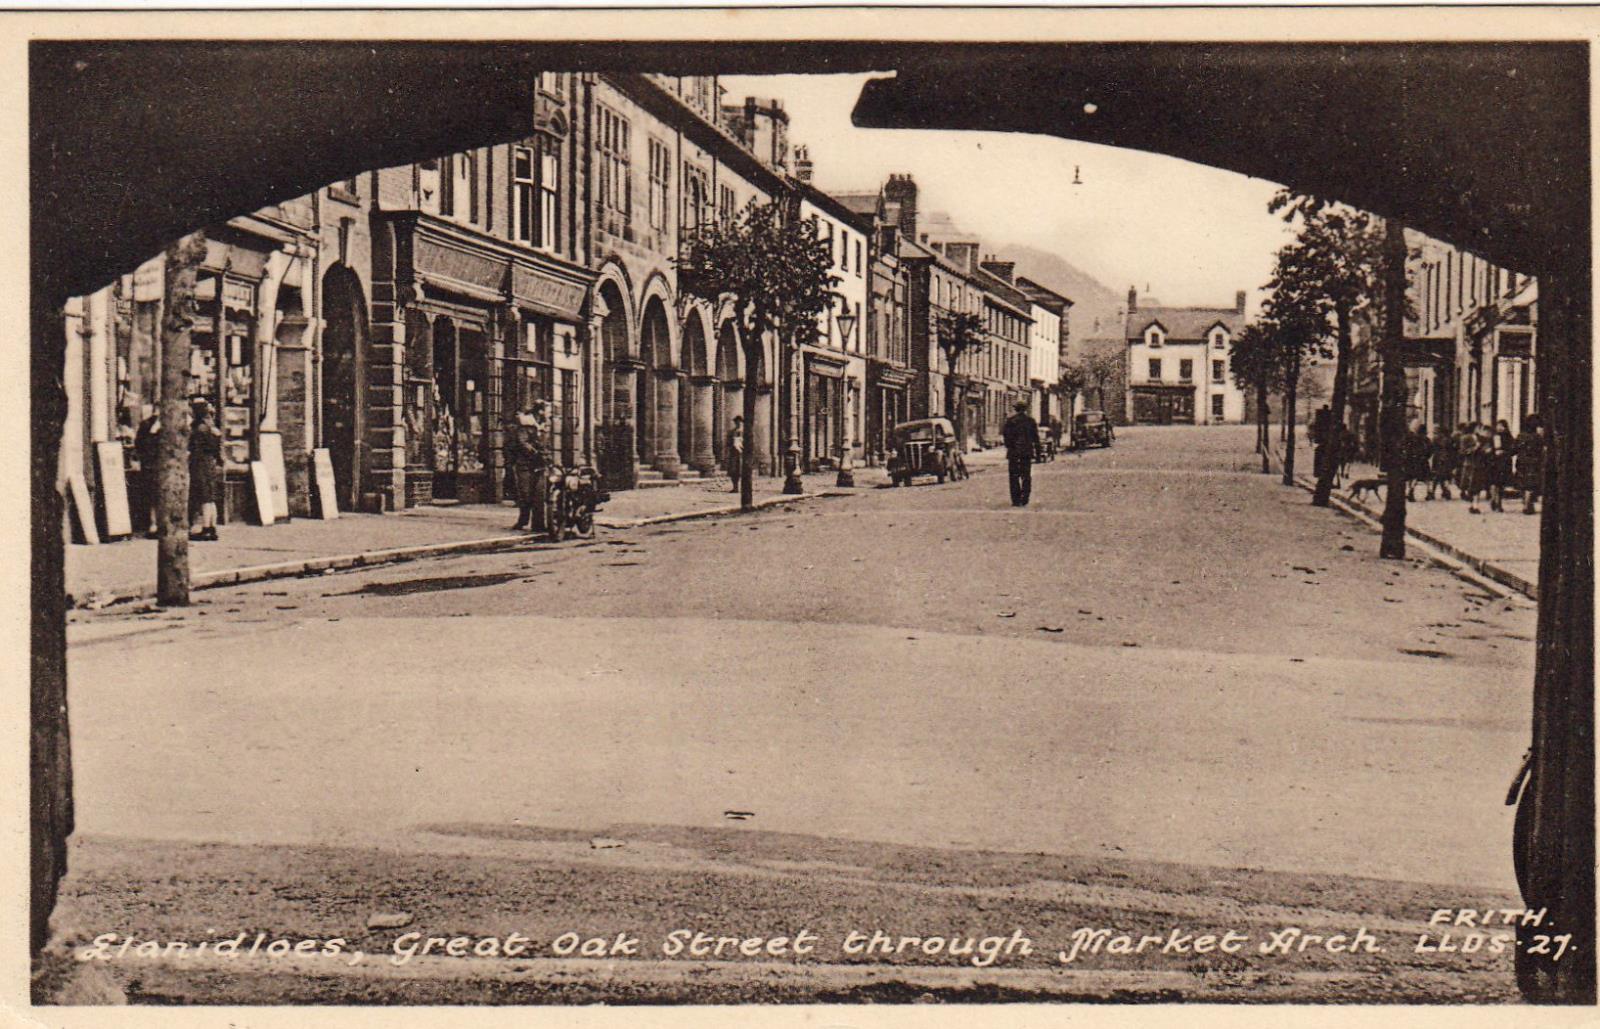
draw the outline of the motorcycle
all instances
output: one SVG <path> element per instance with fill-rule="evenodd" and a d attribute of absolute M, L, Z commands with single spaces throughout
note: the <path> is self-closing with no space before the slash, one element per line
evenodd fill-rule
<path fill-rule="evenodd" d="M 592 466 L 585 465 L 572 468 L 552 467 L 545 472 L 543 506 L 545 532 L 552 541 L 562 541 L 572 534 L 582 538 L 591 538 L 595 530 L 595 514 L 599 506 L 610 499 L 610 494 L 599 489 L 597 472 Z"/>

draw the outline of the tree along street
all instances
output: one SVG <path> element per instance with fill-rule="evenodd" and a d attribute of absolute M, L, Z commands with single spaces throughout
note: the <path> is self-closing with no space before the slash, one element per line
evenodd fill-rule
<path fill-rule="evenodd" d="M 488 931 L 524 908 L 571 928 L 589 916 L 614 927 L 710 908 L 736 926 L 784 912 L 817 923 L 927 921 L 929 908 L 855 881 L 881 865 L 913 878 L 992 866 L 1002 851 L 1042 862 L 995 895 L 945 897 L 941 917 L 1005 932 L 1044 917 L 1017 884 L 1055 876 L 1068 911 L 1108 901 L 1075 894 L 1118 870 L 1162 930 L 1253 904 L 1306 902 L 1312 878 L 1339 898 L 1350 931 L 1375 912 L 1424 922 L 1431 908 L 1514 902 L 1505 790 L 1527 739 L 1533 605 L 1496 598 L 1420 560 L 1379 562 L 1375 534 L 1259 473 L 1250 428 L 1127 430 L 1113 447 L 1036 467 L 1033 506 L 1012 509 L 999 473 L 943 486 L 875 490 L 788 510 L 634 530 L 555 550 L 453 559 L 201 594 L 187 611 L 98 613 L 71 626 L 79 843 L 66 889 L 70 922 L 88 932 L 153 918 L 166 933 L 237 920 L 330 932 L 394 889 L 427 909 L 429 923 Z M 672 877 L 745 840 L 749 867 L 715 874 L 777 876 L 790 890 L 673 894 Z M 1480 958 L 1447 992 L 1509 989 L 1510 955 Z M 523 861 L 547 886 L 488 903 L 479 894 L 511 873 Z M 623 869 L 643 879 L 615 911 L 587 890 Z M 309 909 L 238 884 L 298 882 Z M 798 900 L 807 868 L 854 882 Z M 157 914 L 131 906 L 160 882 Z M 615 852 L 587 844 L 597 834 L 622 840 Z"/>

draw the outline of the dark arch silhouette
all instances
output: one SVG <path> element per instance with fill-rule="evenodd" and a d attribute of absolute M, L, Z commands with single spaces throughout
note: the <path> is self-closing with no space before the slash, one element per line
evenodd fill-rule
<path fill-rule="evenodd" d="M 66 699 L 64 577 L 55 468 L 64 413 L 62 307 L 68 297 L 92 291 L 197 227 L 301 195 L 360 171 L 532 135 L 536 71 L 638 68 L 669 75 L 895 70 L 896 80 L 871 83 L 854 116 L 860 125 L 1040 132 L 1177 156 L 1254 175 L 1374 211 L 1541 279 L 1540 411 L 1552 435 L 1546 482 L 1559 482 L 1542 519 L 1534 783 L 1527 794 L 1536 846 L 1524 899 L 1575 921 L 1585 956 L 1519 978 L 1530 998 L 1590 1003 L 1594 1000 L 1593 527 L 1592 523 L 1589 58 L 1587 43 L 1359 44 L 917 44 L 785 42 L 650 44 L 83 42 L 34 42 L 29 50 L 30 211 L 35 245 L 31 251 L 32 421 L 32 950 L 42 947 L 73 821 Z M 132 124 L 144 127 L 135 146 L 104 147 Z"/>
<path fill-rule="evenodd" d="M 340 511 L 354 510 L 358 505 L 363 474 L 360 446 L 365 427 L 365 382 L 369 319 L 360 281 L 355 272 L 343 264 L 335 264 L 325 273 L 322 283 L 322 372 L 320 441 L 329 451 L 337 489 L 337 505 Z"/>

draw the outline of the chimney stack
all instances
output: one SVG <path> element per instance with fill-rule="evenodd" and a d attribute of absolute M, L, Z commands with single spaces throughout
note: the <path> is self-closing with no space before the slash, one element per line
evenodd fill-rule
<path fill-rule="evenodd" d="M 1246 309 L 1247 293 L 1241 290 L 1236 292 L 1236 303 L 1235 305 L 1237 313 L 1244 314 Z"/>
<path fill-rule="evenodd" d="M 1127 300 L 1127 309 L 1130 314 L 1137 310 L 1137 299 L 1138 295 L 1135 287 L 1130 286 L 1128 291 Z"/>
<path fill-rule="evenodd" d="M 911 174 L 891 174 L 884 188 L 884 196 L 886 201 L 900 204 L 900 217 L 899 226 L 902 233 L 908 239 L 917 240 L 917 203 L 918 189 Z"/>
<path fill-rule="evenodd" d="M 808 147 L 803 145 L 795 148 L 794 155 L 795 176 L 801 183 L 811 184 L 813 176 L 813 165 L 809 157 Z"/>
<path fill-rule="evenodd" d="M 984 270 L 1008 283 L 1012 283 L 1016 262 L 997 260 L 993 254 L 983 261 L 981 266 Z"/>

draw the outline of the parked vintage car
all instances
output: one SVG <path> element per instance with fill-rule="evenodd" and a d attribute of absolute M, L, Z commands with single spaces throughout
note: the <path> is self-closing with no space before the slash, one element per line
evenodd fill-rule
<path fill-rule="evenodd" d="M 1114 427 L 1103 411 L 1086 411 L 1075 416 L 1072 438 L 1072 449 L 1080 450 L 1090 446 L 1110 447 L 1114 439 Z"/>
<path fill-rule="evenodd" d="M 900 423 L 892 428 L 887 468 L 893 486 L 909 485 L 915 475 L 933 475 L 940 484 L 950 475 L 959 476 L 964 465 L 958 457 L 956 433 L 950 420 L 942 417 Z"/>

